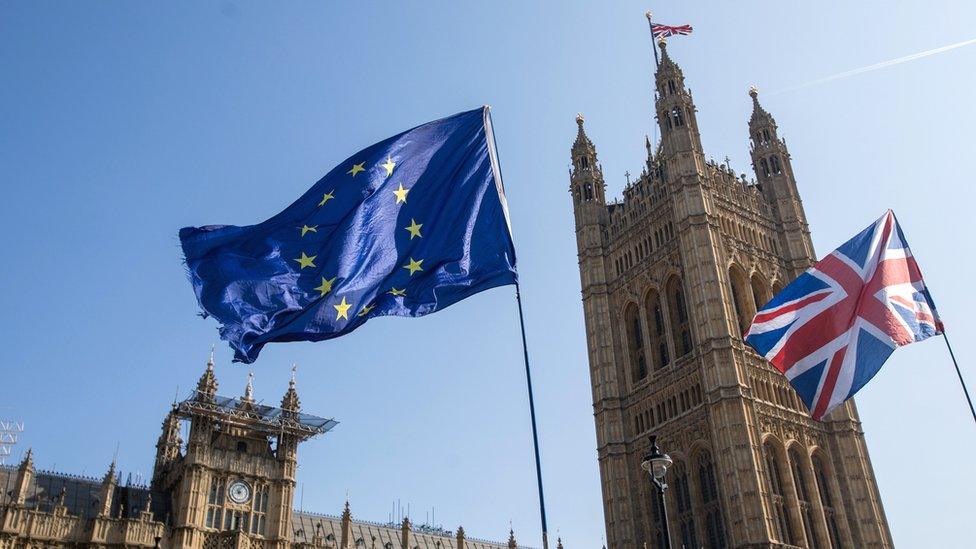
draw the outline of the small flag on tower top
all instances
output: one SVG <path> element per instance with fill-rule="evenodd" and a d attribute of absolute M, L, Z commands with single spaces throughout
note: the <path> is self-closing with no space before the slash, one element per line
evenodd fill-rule
<path fill-rule="evenodd" d="M 918 265 L 892 211 L 888 210 L 881 218 L 799 276 L 758 311 L 745 337 L 745 341 L 786 376 L 815 419 L 820 420 L 829 412 L 849 399 L 875 375 L 895 349 L 942 333 L 943 327 Z"/>
<path fill-rule="evenodd" d="M 692 26 L 688 25 L 673 26 L 655 23 L 652 23 L 651 29 L 652 33 L 655 38 L 664 38 L 676 35 L 690 35 L 693 30 Z"/>

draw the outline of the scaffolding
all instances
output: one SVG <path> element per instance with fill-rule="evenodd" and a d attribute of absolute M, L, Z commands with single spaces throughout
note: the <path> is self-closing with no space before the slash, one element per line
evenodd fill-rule
<path fill-rule="evenodd" d="M 22 421 L 0 420 L 0 465 L 6 465 L 6 459 L 11 456 L 13 446 L 17 444 L 19 435 L 24 432 L 24 424 Z"/>

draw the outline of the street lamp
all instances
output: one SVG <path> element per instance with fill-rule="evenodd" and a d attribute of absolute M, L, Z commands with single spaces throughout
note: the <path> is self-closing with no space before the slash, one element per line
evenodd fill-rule
<path fill-rule="evenodd" d="M 641 468 L 650 474 L 652 483 L 657 490 L 659 507 L 661 511 L 664 533 L 663 537 L 664 545 L 664 549 L 671 549 L 672 545 L 671 540 L 667 512 L 664 495 L 667 488 L 664 478 L 668 469 L 673 463 L 672 459 L 666 454 L 662 453 L 656 443 L 657 436 L 652 434 L 649 438 L 650 442 L 650 448 L 648 453 L 643 459 L 641 463 Z"/>

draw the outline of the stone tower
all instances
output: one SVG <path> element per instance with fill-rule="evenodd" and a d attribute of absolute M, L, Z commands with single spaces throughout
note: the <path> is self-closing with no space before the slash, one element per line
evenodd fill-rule
<path fill-rule="evenodd" d="M 757 308 L 814 261 L 814 252 L 785 141 L 778 136 L 774 118 L 760 106 L 755 89 L 749 131 L 755 181 L 707 158 L 702 147 L 695 103 L 682 73 L 661 42 L 661 61 L 655 76 L 655 111 L 662 138 L 656 149 L 648 140 L 644 172 L 624 189 L 622 200 L 607 203 L 603 174 L 594 144 L 585 132 L 583 115 L 577 116 L 578 134 L 571 150 L 570 192 L 573 202 L 608 548 L 658 547 L 662 540 L 662 514 L 640 463 L 652 432 L 676 463 L 668 474 L 667 508 L 674 547 L 892 547 L 892 542 L 853 400 L 833 412 L 825 422 L 814 422 L 783 376 L 743 344 L 742 336 Z"/>

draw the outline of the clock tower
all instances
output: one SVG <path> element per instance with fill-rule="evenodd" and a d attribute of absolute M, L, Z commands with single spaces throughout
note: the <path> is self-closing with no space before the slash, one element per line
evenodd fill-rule
<path fill-rule="evenodd" d="M 165 420 L 158 444 L 152 484 L 152 492 L 169 494 L 172 548 L 215 549 L 249 548 L 286 549 L 290 546 L 298 444 L 314 436 L 325 433 L 337 423 L 333 420 L 301 413 L 294 373 L 279 408 L 255 403 L 251 375 L 242 397 L 231 398 L 218 395 L 212 356 L 193 396 L 175 405 Z M 183 421 L 189 423 L 188 436 L 185 446 L 180 433 Z"/>

